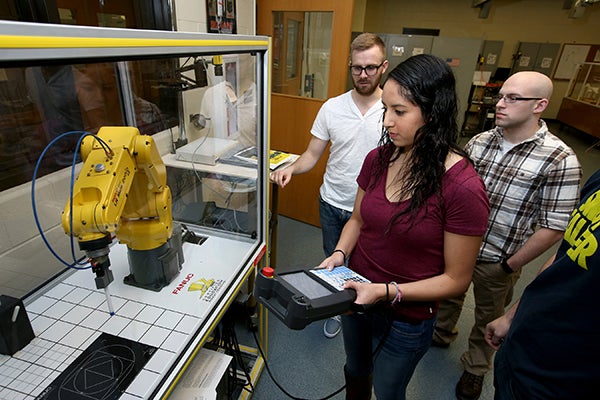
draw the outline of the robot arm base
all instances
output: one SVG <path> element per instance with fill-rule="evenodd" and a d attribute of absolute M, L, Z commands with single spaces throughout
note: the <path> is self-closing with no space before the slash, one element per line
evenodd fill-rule
<path fill-rule="evenodd" d="M 182 230 L 180 224 L 174 224 L 172 237 L 164 244 L 152 250 L 134 250 L 128 247 L 128 255 L 130 275 L 126 276 L 123 281 L 126 284 L 151 290 L 158 292 L 164 287 L 168 285 L 179 273 L 182 267 L 184 260 L 182 246 Z"/>

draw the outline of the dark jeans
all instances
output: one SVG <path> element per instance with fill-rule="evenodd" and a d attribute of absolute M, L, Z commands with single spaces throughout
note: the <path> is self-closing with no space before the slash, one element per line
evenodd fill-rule
<path fill-rule="evenodd" d="M 394 400 L 405 399 L 406 388 L 418 363 L 429 348 L 431 340 L 435 318 L 414 324 L 394 320 L 390 329 L 389 320 L 381 315 L 372 313 L 342 315 L 342 328 L 346 358 L 346 370 L 349 375 L 359 378 L 368 376 L 372 371 L 375 395 L 378 400 Z M 382 346 L 378 350 L 381 340 L 385 340 Z M 372 356 L 376 348 L 378 352 Z M 385 334 L 389 328 L 389 334 Z"/>
<path fill-rule="evenodd" d="M 323 249 L 325 257 L 329 257 L 332 253 L 339 240 L 343 227 L 350 218 L 352 213 L 348 211 L 332 206 L 319 197 L 319 201 L 320 221 L 322 229 L 322 233 Z"/>

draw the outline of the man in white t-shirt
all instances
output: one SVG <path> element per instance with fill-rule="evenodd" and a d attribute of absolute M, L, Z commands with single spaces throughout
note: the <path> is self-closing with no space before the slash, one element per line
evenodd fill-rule
<path fill-rule="evenodd" d="M 351 44 L 349 66 L 353 81 L 354 89 L 326 101 L 320 109 L 311 129 L 312 137 L 307 148 L 296 161 L 288 167 L 271 173 L 271 180 L 282 188 L 290 182 L 292 176 L 310 171 L 322 156 L 329 143 L 331 143 L 330 152 L 322 185 L 319 193 L 320 219 L 325 257 L 334 251 L 344 225 L 351 216 L 357 188 L 356 180 L 366 154 L 377 145 L 382 133 L 382 123 L 383 106 L 380 99 L 382 90 L 379 85 L 383 75 L 388 66 L 384 42 L 376 34 L 364 33 L 356 37 Z M 341 326 L 339 316 L 325 321 L 324 334 L 330 338 L 334 337 L 340 332 Z"/>

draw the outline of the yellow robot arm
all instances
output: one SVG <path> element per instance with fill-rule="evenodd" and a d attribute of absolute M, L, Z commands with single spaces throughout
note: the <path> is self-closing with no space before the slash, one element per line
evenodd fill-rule
<path fill-rule="evenodd" d="M 86 251 L 92 262 L 101 265 L 100 270 L 107 270 L 110 264 L 107 259 L 110 234 L 114 233 L 118 239 L 128 247 L 131 274 L 126 282 L 137 286 L 148 287 L 153 290 L 159 290 L 177 274 L 183 261 L 181 249 L 181 240 L 172 247 L 170 241 L 173 234 L 173 227 L 170 191 L 166 181 L 166 168 L 152 138 L 146 135 L 140 135 L 138 129 L 133 127 L 102 127 L 95 136 L 85 137 L 80 148 L 84 164 L 73 188 L 73 206 L 68 202 L 62 215 L 62 227 L 67 234 L 72 233 L 78 239 L 81 249 Z M 156 269 L 164 269 L 165 253 L 169 264 L 172 252 L 176 252 L 177 268 L 170 266 L 166 278 L 163 271 L 152 271 Z M 97 282 L 97 287 L 106 287 L 113 277 L 105 277 L 101 283 Z M 159 265 L 152 266 L 156 258 Z M 73 211 L 72 223 L 70 216 Z"/>

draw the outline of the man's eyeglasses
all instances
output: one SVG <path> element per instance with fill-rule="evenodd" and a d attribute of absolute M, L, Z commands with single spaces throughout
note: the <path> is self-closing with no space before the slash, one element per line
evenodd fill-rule
<path fill-rule="evenodd" d="M 366 74 L 366 75 L 371 76 L 375 75 L 380 67 L 382 66 L 384 62 L 380 63 L 382 64 L 376 65 L 369 65 L 365 67 L 360 66 L 356 65 L 351 65 L 350 68 L 352 75 L 358 76 L 362 74 L 363 70 Z"/>
<path fill-rule="evenodd" d="M 506 104 L 510 104 L 514 103 L 518 101 L 541 100 L 542 100 L 542 98 L 532 97 L 521 97 L 514 95 L 508 94 L 510 95 L 497 95 L 492 97 L 494 104 L 498 103 L 499 101 L 503 99 Z"/>

